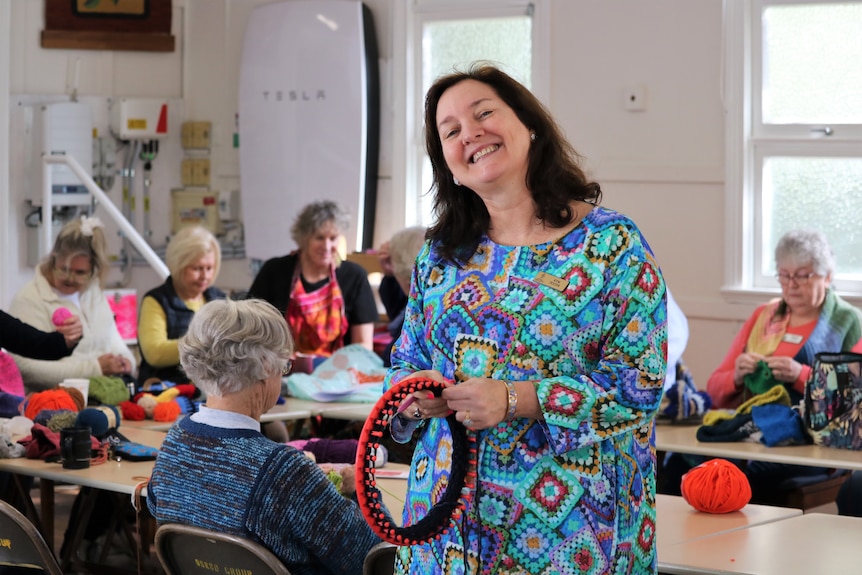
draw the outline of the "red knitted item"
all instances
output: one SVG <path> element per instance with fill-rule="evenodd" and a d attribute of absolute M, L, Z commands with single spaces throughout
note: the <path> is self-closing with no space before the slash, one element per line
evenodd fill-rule
<path fill-rule="evenodd" d="M 119 404 L 123 419 L 131 421 L 141 421 L 147 418 L 144 409 L 132 401 L 124 401 Z"/>
<path fill-rule="evenodd" d="M 396 526 L 381 508 L 381 495 L 376 486 L 374 461 L 380 441 L 397 409 L 404 399 L 416 391 L 429 390 L 438 395 L 446 385 L 428 378 L 416 377 L 403 380 L 391 388 L 377 401 L 362 429 L 357 450 L 356 465 L 356 497 L 363 515 L 374 532 L 383 539 L 397 545 L 413 545 L 431 540 L 446 532 L 458 523 L 475 490 L 477 457 L 476 436 L 455 419 L 454 413 L 446 418 L 452 437 L 452 467 L 446 490 L 423 518 L 411 525 Z"/>

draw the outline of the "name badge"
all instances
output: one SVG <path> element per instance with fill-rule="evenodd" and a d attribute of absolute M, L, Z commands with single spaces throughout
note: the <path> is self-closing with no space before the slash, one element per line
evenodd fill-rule
<path fill-rule="evenodd" d="M 558 291 L 563 291 L 568 287 L 569 283 L 567 280 L 549 274 L 545 272 L 539 272 L 535 279 L 540 284 Z"/>
<path fill-rule="evenodd" d="M 792 344 L 800 344 L 803 340 L 803 336 L 798 334 L 786 333 L 782 336 L 782 341 Z"/>

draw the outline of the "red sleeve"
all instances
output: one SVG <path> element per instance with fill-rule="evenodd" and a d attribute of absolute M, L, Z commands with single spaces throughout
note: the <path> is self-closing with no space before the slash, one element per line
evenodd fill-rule
<path fill-rule="evenodd" d="M 723 409 L 736 407 L 741 403 L 744 389 L 737 389 L 733 379 L 736 359 L 745 349 L 750 334 L 756 319 L 767 304 L 763 304 L 756 309 L 739 330 L 722 362 L 711 375 L 707 383 L 707 391 L 713 403 L 713 408 Z"/>

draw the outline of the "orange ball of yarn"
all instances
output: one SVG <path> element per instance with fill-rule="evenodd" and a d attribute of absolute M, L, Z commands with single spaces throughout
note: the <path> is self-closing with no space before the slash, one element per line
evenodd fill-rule
<path fill-rule="evenodd" d="M 80 411 L 80 407 L 66 389 L 56 388 L 34 393 L 29 396 L 27 400 L 24 415 L 31 420 L 35 418 L 38 413 L 44 410 L 68 410 L 76 412 Z M 78 392 L 82 401 L 83 396 Z"/>
<path fill-rule="evenodd" d="M 177 418 L 182 412 L 181 408 L 175 400 L 170 400 L 170 401 L 159 403 L 155 406 L 153 414 L 153 420 L 160 422 L 171 422 L 177 419 Z"/>
<path fill-rule="evenodd" d="M 711 513 L 726 513 L 736 511 L 742 508 L 750 501 L 752 493 L 747 477 L 736 465 L 724 459 L 712 459 L 694 468 L 683 476 L 681 484 L 682 497 L 696 510 Z"/>

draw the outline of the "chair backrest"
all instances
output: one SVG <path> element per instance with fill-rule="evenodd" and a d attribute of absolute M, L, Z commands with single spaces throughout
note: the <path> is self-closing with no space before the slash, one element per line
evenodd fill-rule
<path fill-rule="evenodd" d="M 371 548 L 364 559 L 363 570 L 363 575 L 392 575 L 394 572 L 394 565 L 397 546 L 387 542 L 382 542 Z"/>
<path fill-rule="evenodd" d="M 45 573 L 49 575 L 64 575 L 55 556 L 40 533 L 30 521 L 16 509 L 5 501 L 0 500 L 0 572 L 5 572 L 10 567 L 40 568 Z"/>
<path fill-rule="evenodd" d="M 248 573 L 256 575 L 290 575 L 289 571 L 275 555 L 263 546 L 248 539 L 197 527 L 178 524 L 164 524 L 157 529 L 155 537 L 155 547 L 158 558 L 167 575 L 212 575 L 216 573 Z"/>

